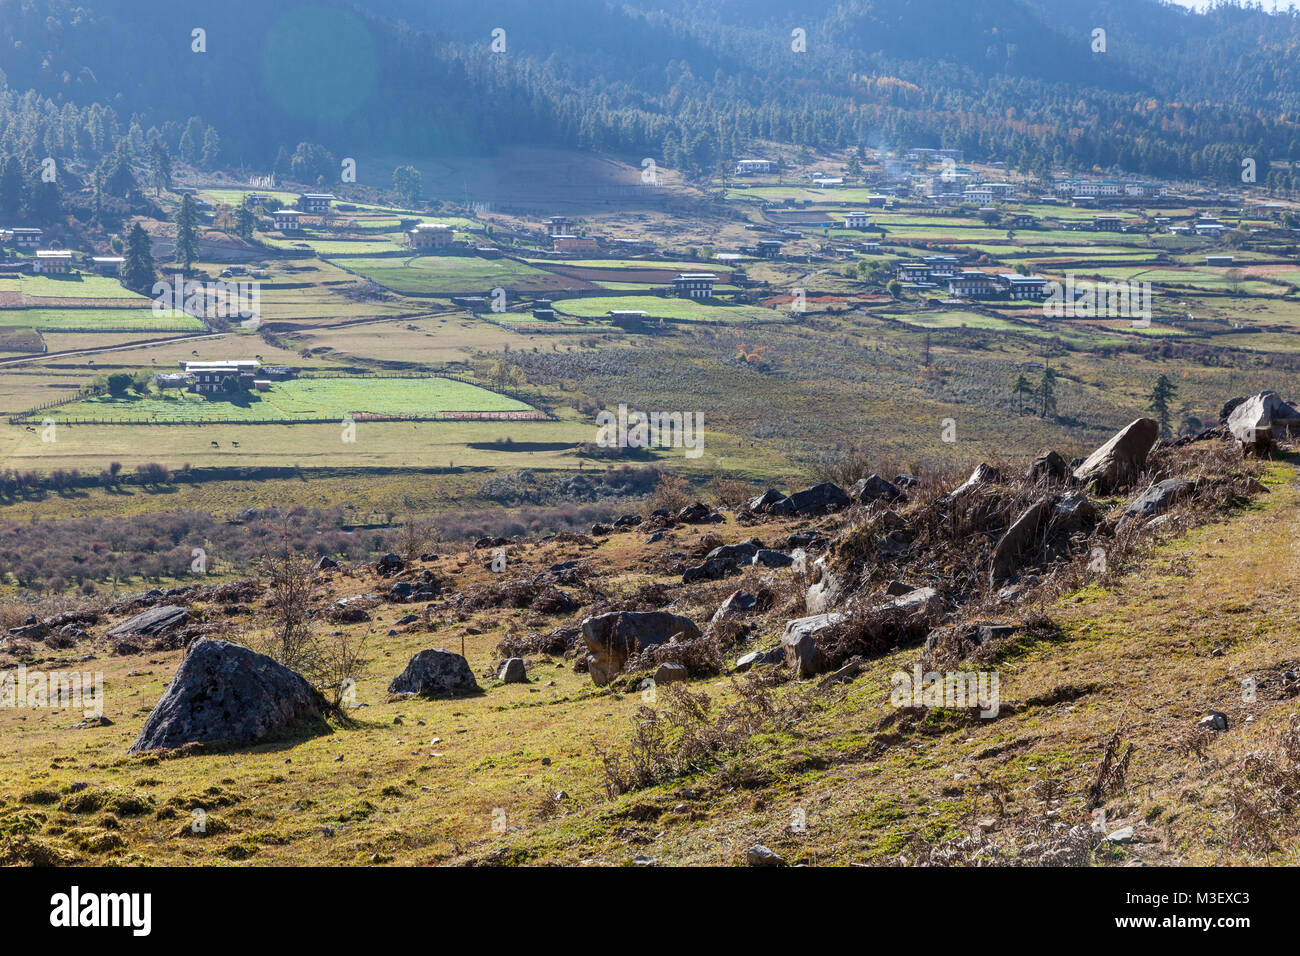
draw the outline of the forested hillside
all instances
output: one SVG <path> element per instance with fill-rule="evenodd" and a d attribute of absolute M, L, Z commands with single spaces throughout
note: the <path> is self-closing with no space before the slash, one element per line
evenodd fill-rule
<path fill-rule="evenodd" d="M 116 166 L 119 198 L 131 193 L 121 168 L 142 167 L 162 152 L 194 166 L 303 174 L 289 167 L 299 143 L 321 144 L 324 153 L 429 156 L 493 152 L 510 143 L 645 154 L 693 174 L 711 173 L 761 139 L 815 147 L 944 145 L 1040 174 L 1052 165 L 1232 181 L 1249 155 L 1280 192 L 1292 188 L 1290 170 L 1268 166 L 1300 152 L 1294 116 L 1300 92 L 1300 71 L 1291 52 L 1300 36 L 1300 18 L 1229 8 L 1198 15 L 1152 1 L 999 0 L 978 6 L 944 0 L 810 0 L 793 4 L 689 0 L 570 0 L 560 3 L 383 0 L 362 4 L 333 0 L 307 5 L 287 0 L 231 0 L 217 9 L 193 0 L 0 0 L 0 42 L 5 90 L 0 98 L 0 152 L 21 162 L 0 193 L 0 213 L 15 215 L 14 202 L 36 219 L 57 205 L 53 196 L 15 199 L 14 176 L 30 179 L 40 157 Z M 1105 29 L 1105 52 L 1094 52 L 1093 29 Z M 490 48 L 496 28 L 505 30 L 503 54 Z M 195 52 L 194 29 L 203 29 L 204 51 Z M 796 53 L 794 30 L 802 30 L 807 44 Z"/>

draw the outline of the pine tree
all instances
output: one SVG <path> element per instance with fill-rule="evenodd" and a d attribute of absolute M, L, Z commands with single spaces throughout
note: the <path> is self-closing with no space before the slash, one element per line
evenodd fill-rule
<path fill-rule="evenodd" d="M 1046 418 L 1049 413 L 1055 414 L 1056 409 L 1055 382 L 1057 378 L 1055 371 L 1048 366 L 1044 370 L 1037 389 L 1040 406 L 1040 417 Z"/>
<path fill-rule="evenodd" d="M 192 194 L 187 193 L 183 196 L 176 217 L 176 243 L 175 256 L 176 260 L 182 262 L 187 272 L 199 256 L 197 229 L 198 214 L 195 200 Z"/>
<path fill-rule="evenodd" d="M 1023 415 L 1023 397 L 1026 395 L 1032 395 L 1034 390 L 1032 385 L 1022 372 L 1018 377 L 1013 387 L 1013 395 L 1017 396 L 1018 406 L 1018 414 Z"/>
<path fill-rule="evenodd" d="M 1162 434 L 1169 434 L 1170 414 L 1170 404 L 1173 398 L 1177 395 L 1178 389 L 1165 373 L 1161 373 L 1154 384 L 1152 389 L 1148 396 L 1148 409 L 1156 415 Z"/>
<path fill-rule="evenodd" d="M 251 241 L 257 222 L 257 216 L 250 204 L 245 200 L 234 211 L 235 232 L 242 239 Z"/>
<path fill-rule="evenodd" d="M 127 244 L 122 271 L 122 281 L 125 286 L 139 292 L 145 292 L 153 285 L 156 273 L 150 238 L 139 222 L 136 222 L 128 234 Z"/>

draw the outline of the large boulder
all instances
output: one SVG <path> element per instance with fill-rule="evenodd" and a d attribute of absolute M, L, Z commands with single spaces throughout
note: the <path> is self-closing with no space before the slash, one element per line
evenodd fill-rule
<path fill-rule="evenodd" d="M 158 637 L 166 634 L 185 625 L 190 619 L 189 612 L 184 608 L 173 605 L 160 605 L 149 609 L 120 623 L 106 633 L 109 638 L 122 638 L 131 636 Z"/>
<path fill-rule="evenodd" d="M 498 670 L 498 680 L 504 683 L 528 683 L 525 661 L 521 658 L 513 657 L 506 660 Z"/>
<path fill-rule="evenodd" d="M 787 624 L 781 638 L 781 646 L 784 650 L 787 665 L 801 677 L 809 677 L 832 669 L 824 651 L 823 643 L 819 638 L 825 633 L 848 618 L 843 612 L 829 612 L 791 620 Z"/>
<path fill-rule="evenodd" d="M 860 479 L 850 488 L 848 495 L 852 502 L 863 505 L 869 505 L 882 499 L 888 502 L 893 502 L 906 498 L 905 493 L 893 483 L 876 474 Z"/>
<path fill-rule="evenodd" d="M 327 705 L 319 693 L 301 676 L 270 658 L 240 645 L 218 640 L 200 639 L 191 648 L 130 749 L 131 753 L 177 748 L 189 744 L 220 744 L 248 745 L 275 735 L 306 728 L 324 730 L 323 717 Z"/>
<path fill-rule="evenodd" d="M 1159 437 L 1159 425 L 1154 419 L 1143 418 L 1133 421 L 1090 455 L 1073 472 L 1074 479 L 1083 483 L 1093 482 L 1099 492 L 1106 493 L 1112 491 L 1136 478 L 1145 464 L 1148 453 Z"/>
<path fill-rule="evenodd" d="M 1052 510 L 1052 498 L 1043 498 L 1029 506 L 1013 523 L 997 544 L 992 557 L 990 579 L 991 586 L 996 587 L 1014 575 L 1020 564 L 1022 554 L 1033 549 L 1039 540 L 1039 534 Z"/>
<path fill-rule="evenodd" d="M 588 670 L 596 686 L 604 686 L 614 679 L 632 655 L 650 647 L 665 643 L 677 635 L 684 641 L 695 640 L 701 636 L 699 629 L 689 618 L 663 611 L 640 612 L 618 611 L 587 618 L 582 622 L 582 636 L 588 650 L 586 661 Z"/>
<path fill-rule="evenodd" d="M 1062 496 L 1052 509 L 1051 522 L 1051 534 L 1060 533 L 1069 534 L 1084 527 L 1096 518 L 1096 509 L 1083 491 L 1072 491 Z"/>
<path fill-rule="evenodd" d="M 728 619 L 742 615 L 754 609 L 757 604 L 757 596 L 742 590 L 737 590 L 732 593 L 719 607 L 711 619 L 710 626 L 715 628 L 720 626 Z"/>
<path fill-rule="evenodd" d="M 721 546 L 713 549 L 707 554 L 702 564 L 688 569 L 683 575 L 683 584 L 701 580 L 717 580 L 751 563 L 755 554 L 760 550 L 758 545 L 750 540 L 736 544 Z"/>
<path fill-rule="evenodd" d="M 411 694 L 428 698 L 443 698 L 475 693 L 480 689 L 466 660 L 463 656 L 444 649 L 426 649 L 418 653 L 411 659 L 403 672 L 389 684 L 388 694 Z"/>
<path fill-rule="evenodd" d="M 1275 430 L 1300 428 L 1300 411 L 1280 398 L 1275 392 L 1267 391 L 1245 399 L 1230 410 L 1226 422 L 1228 430 L 1248 450 L 1260 453 L 1267 453 L 1276 437 Z"/>
<path fill-rule="evenodd" d="M 805 516 L 819 515 L 831 511 L 846 507 L 851 503 L 848 494 L 835 483 L 826 482 L 795 492 L 787 499 L 772 507 L 773 513 L 794 514 Z"/>
<path fill-rule="evenodd" d="M 1118 522 L 1118 527 L 1123 527 L 1135 520 L 1145 521 L 1160 515 L 1180 497 L 1189 492 L 1193 486 L 1191 482 L 1182 478 L 1171 478 L 1155 484 L 1133 499 L 1126 507 Z"/>
<path fill-rule="evenodd" d="M 772 507 L 780 502 L 785 500 L 786 496 L 777 489 L 768 489 L 766 492 L 749 500 L 747 506 L 747 510 L 757 513 L 764 513 Z"/>
<path fill-rule="evenodd" d="M 781 639 L 787 665 L 801 677 L 808 677 L 831 670 L 834 665 L 826 652 L 825 641 L 828 632 L 848 619 L 849 615 L 841 611 L 833 611 L 788 621 Z M 911 621 L 918 616 L 931 617 L 942 608 L 942 598 L 933 587 L 921 587 L 884 603 L 867 609 L 866 613 L 901 612 L 906 620 Z"/>

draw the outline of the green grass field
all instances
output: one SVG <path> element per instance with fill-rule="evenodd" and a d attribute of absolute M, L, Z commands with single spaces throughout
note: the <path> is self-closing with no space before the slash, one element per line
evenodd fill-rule
<path fill-rule="evenodd" d="M 123 287 L 117 279 L 103 276 L 76 273 L 63 276 L 22 275 L 19 288 L 25 296 L 32 298 L 54 298 L 143 299 L 147 298 Z"/>
<path fill-rule="evenodd" d="M 470 384 L 443 378 L 393 379 L 331 378 L 327 379 L 301 379 L 275 384 L 269 392 L 255 392 L 233 401 L 187 393 L 124 397 L 98 396 L 58 407 L 48 414 L 57 419 L 100 418 L 124 421 L 172 421 L 200 424 L 206 421 L 253 421 L 269 419 L 315 421 L 363 415 L 398 417 L 419 417 L 444 412 L 493 412 L 528 411 L 530 406 L 511 398 Z"/>
<path fill-rule="evenodd" d="M 566 280 L 536 267 L 506 259 L 489 259 L 459 256 L 418 256 L 407 259 L 393 258 L 378 259 L 366 258 L 349 259 L 336 264 L 396 292 L 412 294 L 451 294 L 461 292 L 486 293 L 497 286 L 512 291 L 538 291 L 565 287 Z"/>
<path fill-rule="evenodd" d="M 30 309 L 0 313 L 3 318 L 13 317 L 15 325 L 22 325 L 44 331 L 78 330 L 147 332 L 155 330 L 173 332 L 178 330 L 199 332 L 205 329 L 203 322 L 183 312 L 171 310 L 156 316 L 151 309 L 115 309 Z"/>
<path fill-rule="evenodd" d="M 720 301 L 706 301 L 655 296 L 617 296 L 611 297 L 576 298 L 556 301 L 556 312 L 586 318 L 603 318 L 610 310 L 646 311 L 653 318 L 659 317 L 696 322 L 772 321 L 781 319 L 784 315 L 773 310 L 754 306 L 724 304 Z"/>

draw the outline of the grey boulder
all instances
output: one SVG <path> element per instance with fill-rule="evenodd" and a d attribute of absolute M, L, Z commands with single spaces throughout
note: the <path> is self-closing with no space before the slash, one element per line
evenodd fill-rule
<path fill-rule="evenodd" d="M 388 694 L 411 694 L 428 698 L 441 698 L 473 693 L 480 689 L 466 660 L 463 656 L 444 649 L 427 649 L 417 653 L 410 661 L 404 671 L 389 684 Z"/>
<path fill-rule="evenodd" d="M 182 607 L 171 605 L 163 605 L 151 608 L 122 622 L 107 632 L 107 636 L 114 638 L 133 636 L 155 637 L 163 635 L 186 624 L 190 617 L 189 612 Z"/>
<path fill-rule="evenodd" d="M 698 639 L 701 635 L 699 630 L 689 618 L 663 611 L 638 612 L 617 611 L 586 618 L 582 623 L 582 636 L 588 651 L 586 664 L 596 686 L 605 686 L 621 671 L 631 656 L 647 648 L 664 643 L 677 636 L 686 641 Z"/>
<path fill-rule="evenodd" d="M 326 729 L 322 719 L 327 705 L 319 693 L 301 676 L 264 655 L 237 644 L 203 638 L 192 646 L 158 704 L 151 712 L 129 752 L 134 753 L 182 747 L 188 744 L 223 744 L 246 745 L 296 729 L 310 728 L 319 732 Z"/>
<path fill-rule="evenodd" d="M 504 683 L 527 683 L 526 665 L 522 658 L 514 657 L 505 661 L 501 666 L 498 672 L 498 680 Z"/>
<path fill-rule="evenodd" d="M 1085 459 L 1073 472 L 1074 479 L 1082 483 L 1094 482 L 1099 492 L 1106 493 L 1135 480 L 1145 464 L 1148 453 L 1159 437 L 1159 425 L 1154 419 L 1142 418 L 1134 421 L 1122 429 Z"/>

